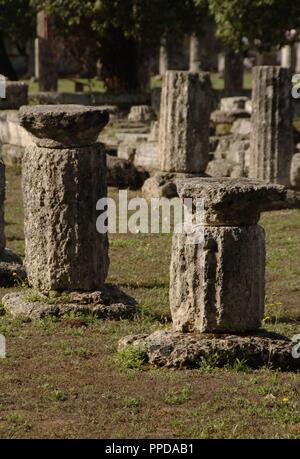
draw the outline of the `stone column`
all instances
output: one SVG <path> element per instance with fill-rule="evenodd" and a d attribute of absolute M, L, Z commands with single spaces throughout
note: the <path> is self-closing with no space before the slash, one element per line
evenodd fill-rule
<path fill-rule="evenodd" d="M 243 332 L 255 330 L 260 327 L 264 312 L 265 290 L 265 239 L 264 230 L 257 225 L 261 211 L 268 202 L 284 199 L 285 193 L 284 187 L 241 179 L 236 180 L 224 179 L 203 178 L 184 180 L 176 185 L 181 199 L 190 198 L 203 204 L 203 215 L 201 215 L 201 226 L 197 230 L 202 238 L 194 243 L 186 233 L 174 234 L 173 241 L 170 274 L 170 303 L 174 332 Z"/>
<path fill-rule="evenodd" d="M 293 127 L 292 120 L 291 79 L 290 70 L 275 66 L 257 66 L 253 70 L 252 113 L 252 126 L 250 164 L 250 177 L 284 185 L 289 186 L 290 169 L 291 159 L 294 152 Z"/>
<path fill-rule="evenodd" d="M 166 37 L 162 37 L 159 52 L 159 75 L 163 78 L 168 69 L 169 63 L 168 48 L 167 43 L 167 39 Z"/>
<path fill-rule="evenodd" d="M 224 80 L 225 92 L 229 94 L 233 94 L 240 93 L 243 89 L 243 77 L 244 73 L 243 58 L 241 55 L 237 54 L 232 51 L 227 51 L 225 55 Z"/>
<path fill-rule="evenodd" d="M 292 67 L 293 60 L 292 51 L 292 45 L 289 44 L 284 46 L 281 49 L 281 67 L 289 69 L 293 68 Z"/>
<path fill-rule="evenodd" d="M 5 189 L 5 167 L 3 162 L 0 157 L 0 253 L 2 252 L 5 247 L 5 243 L 4 222 L 4 209 Z"/>
<path fill-rule="evenodd" d="M 300 72 L 300 42 L 296 42 L 294 46 L 295 46 L 295 73 L 299 74 Z"/>
<path fill-rule="evenodd" d="M 39 82 L 39 91 L 57 91 L 58 84 L 57 63 L 57 47 L 55 41 L 53 18 L 47 16 L 44 11 L 40 11 L 37 15 L 37 37 L 35 41 L 35 76 Z"/>
<path fill-rule="evenodd" d="M 3 162 L 0 157 L 0 287 L 11 287 L 15 285 L 16 280 L 19 282 L 25 278 L 26 274 L 22 266 L 22 261 L 19 256 L 15 255 L 12 251 L 6 248 L 5 228 L 4 213 L 5 189 L 5 166 Z"/>
<path fill-rule="evenodd" d="M 190 72 L 195 73 L 199 72 L 201 67 L 200 48 L 200 42 L 198 37 L 196 34 L 192 34 L 190 38 L 190 61 L 189 68 Z"/>
<path fill-rule="evenodd" d="M 208 163 L 209 155 L 209 128 L 211 107 L 210 92 L 210 81 L 207 74 L 194 74 L 183 71 L 168 71 L 165 76 L 161 98 L 159 144 L 161 163 L 161 170 L 167 172 L 190 173 L 199 173 L 204 172 Z"/>
<path fill-rule="evenodd" d="M 33 288 L 45 293 L 52 291 L 92 291 L 98 289 L 105 281 L 108 269 L 108 250 L 107 235 L 98 234 L 96 227 L 96 204 L 99 199 L 106 196 L 106 158 L 103 146 L 95 143 L 99 133 L 108 121 L 108 114 L 96 108 L 88 108 L 77 106 L 38 106 L 34 107 L 22 107 L 20 113 L 20 124 L 34 136 L 35 145 L 27 147 L 23 158 L 22 175 L 24 210 L 25 260 L 29 282 Z"/>

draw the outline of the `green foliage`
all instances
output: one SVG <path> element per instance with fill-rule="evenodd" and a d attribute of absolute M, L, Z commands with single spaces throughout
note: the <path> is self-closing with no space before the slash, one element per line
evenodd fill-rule
<path fill-rule="evenodd" d="M 0 33 L 2 33 L 5 38 L 9 38 L 15 45 L 22 54 L 25 54 L 25 50 L 26 44 L 29 38 L 33 38 L 35 33 L 35 10 L 31 4 L 31 0 L 0 0 Z"/>
<path fill-rule="evenodd" d="M 166 393 L 162 398 L 164 402 L 165 403 L 169 405 L 180 405 L 186 402 L 190 399 L 191 393 L 191 387 L 188 385 L 184 387 L 179 391 L 175 391 L 173 390 Z"/>
<path fill-rule="evenodd" d="M 117 354 L 117 361 L 122 368 L 127 369 L 141 369 L 142 365 L 147 361 L 147 357 L 145 349 L 143 347 L 132 345 L 128 346 Z"/>
<path fill-rule="evenodd" d="M 241 51 L 248 47 L 256 47 L 261 50 L 268 49 L 272 46 L 283 43 L 285 39 L 285 31 L 292 29 L 297 29 L 300 24 L 300 3 L 293 0 L 221 0 L 207 0 L 210 12 L 214 18 L 217 28 L 217 33 L 229 47 L 237 51 Z M 247 43 L 242 39 L 246 37 L 248 41 Z M 199 0 L 194 1 L 199 4 Z"/>

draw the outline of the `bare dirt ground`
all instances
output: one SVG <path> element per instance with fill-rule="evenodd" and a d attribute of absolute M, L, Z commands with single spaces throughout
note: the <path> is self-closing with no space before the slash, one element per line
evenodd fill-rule
<path fill-rule="evenodd" d="M 6 336 L 8 357 L 0 361 L 0 438 L 300 438 L 300 374 L 284 373 L 267 368 L 251 371 L 245 363 L 224 369 L 216 368 L 211 361 L 194 370 L 176 370 L 154 369 L 146 365 L 133 369 L 125 369 L 116 354 L 117 340 L 127 334 L 152 331 L 169 325 L 168 290 L 170 250 L 170 235 L 129 235 L 112 235 L 110 242 L 110 272 L 108 281 L 114 283 L 138 300 L 140 304 L 139 313 L 133 321 L 103 322 L 88 318 L 66 318 L 59 321 L 48 319 L 36 322 L 13 320 L 7 315 L 0 317 L 0 333 Z M 300 210 L 275 212 L 264 214 L 261 222 L 267 232 L 267 283 L 265 328 L 292 336 L 300 331 Z M 24 255 L 20 177 L 17 170 L 7 169 L 6 231 L 8 246 L 20 255 Z M 7 290 L 0 288 L 0 303 Z M 110 195 L 116 195 L 116 190 L 110 190 Z"/>

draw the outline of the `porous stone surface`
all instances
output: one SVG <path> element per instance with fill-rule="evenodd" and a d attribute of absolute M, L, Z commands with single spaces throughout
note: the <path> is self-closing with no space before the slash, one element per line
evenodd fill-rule
<path fill-rule="evenodd" d="M 13 317 L 24 316 L 33 319 L 41 319 L 48 315 L 60 317 L 66 314 L 91 314 L 100 319 L 127 319 L 132 317 L 136 311 L 136 301 L 113 285 L 109 284 L 105 284 L 100 290 L 88 293 L 84 292 L 63 292 L 59 295 L 45 296 L 29 289 L 27 291 L 10 293 L 3 297 L 2 302 L 5 308 Z"/>
<path fill-rule="evenodd" d="M 141 105 L 139 106 L 135 106 L 131 107 L 130 114 L 129 112 L 128 119 L 129 121 L 138 122 L 148 122 L 153 121 L 156 117 L 154 112 L 151 106 L 145 105 Z"/>
<path fill-rule="evenodd" d="M 235 121 L 231 129 L 231 133 L 237 135 L 244 137 L 248 137 L 251 133 L 252 128 L 252 124 L 251 119 L 244 118 L 240 118 Z"/>
<path fill-rule="evenodd" d="M 201 73 L 197 74 L 181 71 L 167 71 L 164 77 L 161 100 L 159 140 L 160 162 L 160 170 L 168 172 L 191 173 L 200 173 L 204 171 L 207 165 L 209 157 L 209 131 L 211 104 L 211 83 L 208 75 Z"/>
<path fill-rule="evenodd" d="M 18 109 L 22 106 L 28 104 L 28 86 L 25 82 L 6 81 L 6 99 L 0 99 L 0 110 L 14 109 Z"/>
<path fill-rule="evenodd" d="M 220 110 L 224 112 L 228 112 L 236 110 L 244 110 L 246 107 L 246 102 L 250 100 L 248 99 L 250 98 L 242 96 L 240 97 L 226 97 L 221 99 L 220 104 Z"/>
<path fill-rule="evenodd" d="M 77 105 L 40 105 L 38 106 L 31 106 L 21 107 L 19 114 L 20 124 L 33 135 L 33 139 L 37 146 L 49 148 L 69 148 L 81 146 L 89 146 L 95 143 L 101 131 L 109 121 L 109 113 L 96 107 L 88 107 Z"/>
<path fill-rule="evenodd" d="M 252 113 L 252 120 L 250 177 L 284 185 L 289 187 L 290 181 L 290 168 L 292 156 L 294 152 L 293 125 L 292 118 L 293 112 L 292 108 L 291 87 L 291 75 L 288 69 L 275 66 L 257 66 L 253 70 Z"/>
<path fill-rule="evenodd" d="M 78 290 L 89 291 L 97 290 L 104 282 L 106 278 L 109 264 L 107 235 L 98 234 L 96 227 L 96 221 L 99 213 L 96 209 L 96 202 L 107 195 L 106 182 L 106 153 L 101 143 L 89 147 L 62 149 L 52 149 L 33 146 L 27 148 L 23 156 L 22 178 L 24 209 L 25 261 L 29 283 L 35 288 L 43 292 L 47 292 L 51 290 L 66 291 Z"/>
<path fill-rule="evenodd" d="M 142 142 L 138 144 L 135 154 L 134 159 L 134 164 L 137 166 L 143 166 L 146 170 L 150 171 L 159 170 L 159 147 L 158 142 L 150 141 Z"/>
<path fill-rule="evenodd" d="M 8 249 L 4 249 L 0 251 L 0 287 L 10 287 L 17 286 L 21 282 L 26 279 L 26 273 L 24 267 L 22 266 L 22 262 L 21 258 L 16 255 Z"/>
<path fill-rule="evenodd" d="M 225 226 L 252 225 L 258 223 L 260 212 L 265 209 L 270 202 L 283 202 L 286 198 L 286 188 L 282 186 L 243 178 L 237 179 L 221 178 L 211 178 L 203 177 L 184 180 L 177 180 L 177 187 L 178 193 L 181 198 L 189 198 L 202 199 L 204 204 L 203 221 L 203 225 L 212 226 Z"/>
<path fill-rule="evenodd" d="M 142 188 L 143 197 L 149 200 L 152 198 L 160 198 L 164 197 L 169 199 L 178 196 L 177 189 L 177 180 L 180 180 L 188 178 L 193 178 L 196 176 L 194 174 L 174 173 L 158 172 L 146 180 Z M 203 176 L 203 174 L 200 175 Z"/>
<path fill-rule="evenodd" d="M 135 346 L 144 349 L 149 363 L 158 367 L 181 368 L 193 368 L 201 366 L 202 361 L 208 359 L 213 355 L 217 356 L 215 365 L 221 367 L 227 364 L 233 364 L 238 358 L 240 362 L 245 360 L 248 367 L 257 368 L 267 365 L 283 370 L 300 370 L 300 359 L 293 358 L 292 351 L 294 344 L 286 337 L 262 330 L 255 333 L 246 335 L 222 334 L 185 334 L 161 330 L 149 335 L 134 335 L 128 336 L 120 340 L 118 348 L 119 352 L 129 346 Z"/>
<path fill-rule="evenodd" d="M 201 242 L 194 244 L 190 243 L 186 234 L 173 234 L 170 274 L 170 305 L 174 330 L 182 332 L 208 332 L 229 331 L 243 332 L 259 328 L 263 317 L 265 296 L 264 294 L 265 254 L 264 231 L 260 226 L 247 226 L 215 227 L 202 227 Z"/>
<path fill-rule="evenodd" d="M 134 190 L 140 189 L 149 176 L 147 172 L 144 168 L 140 166 L 136 167 L 130 160 L 123 159 L 109 155 L 107 155 L 107 185 L 110 186 L 120 188 L 128 188 Z"/>
<path fill-rule="evenodd" d="M 250 113 L 245 110 L 234 110 L 229 112 L 225 112 L 220 110 L 215 110 L 211 115 L 211 120 L 212 120 L 214 124 L 233 124 L 237 119 L 242 118 L 250 118 Z"/>
<path fill-rule="evenodd" d="M 292 188 L 293 188 L 300 191 L 300 153 L 296 153 L 292 158 L 291 166 L 290 181 Z"/>
<path fill-rule="evenodd" d="M 225 159 L 219 158 L 221 159 L 215 159 L 209 162 L 208 165 L 206 169 L 206 174 L 207 174 L 212 177 L 230 177 L 233 170 L 235 166 L 235 163 L 227 160 Z"/>

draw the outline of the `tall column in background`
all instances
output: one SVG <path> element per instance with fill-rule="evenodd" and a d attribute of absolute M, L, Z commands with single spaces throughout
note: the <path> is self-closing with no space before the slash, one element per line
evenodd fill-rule
<path fill-rule="evenodd" d="M 53 18 L 48 16 L 44 11 L 40 11 L 37 15 L 37 37 L 35 41 L 35 76 L 39 83 L 39 91 L 57 91 L 58 85 L 57 62 L 57 52 L 55 44 L 55 40 Z"/>
<path fill-rule="evenodd" d="M 224 72 L 225 86 L 225 91 L 229 94 L 233 94 L 243 91 L 243 76 L 244 72 L 243 61 L 243 56 L 239 54 L 234 53 L 234 52 L 230 50 L 225 53 L 225 68 Z"/>

